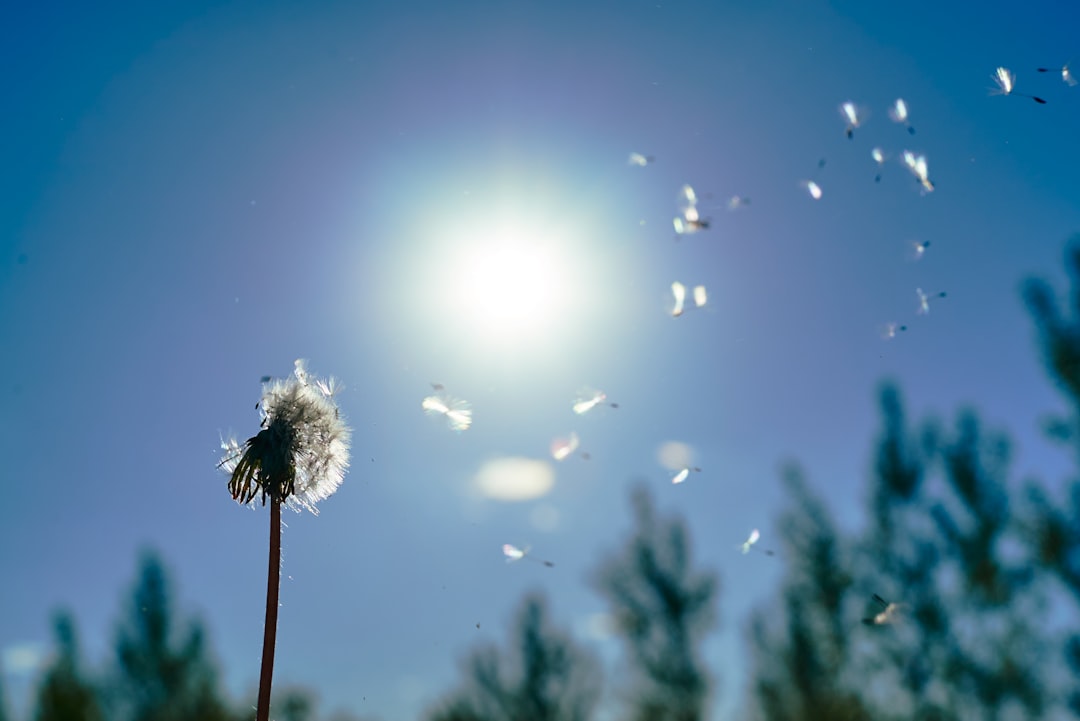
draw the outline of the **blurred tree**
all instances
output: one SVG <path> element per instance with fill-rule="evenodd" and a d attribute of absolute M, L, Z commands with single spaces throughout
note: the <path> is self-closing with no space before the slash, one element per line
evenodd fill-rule
<path fill-rule="evenodd" d="M 1017 515 L 1008 476 L 1010 446 L 1002 435 L 985 432 L 972 413 L 961 413 L 954 434 L 943 434 L 930 422 L 920 436 L 907 428 L 898 392 L 887 386 L 880 395 L 884 429 L 877 445 L 869 498 L 869 524 L 861 533 L 843 534 L 836 530 L 819 499 L 807 489 L 796 472 L 787 474 L 790 505 L 780 521 L 788 564 L 780 608 L 757 615 L 753 626 L 756 663 L 753 685 L 758 715 L 768 719 L 1036 719 L 1052 716 L 1058 707 L 1043 658 L 1056 644 L 1046 621 L 1046 593 L 1032 570 L 1035 551 Z M 884 602 L 871 601 L 876 593 Z"/>
<path fill-rule="evenodd" d="M 138 578 L 129 601 L 126 617 L 121 620 L 116 635 L 116 653 L 117 673 L 113 688 L 110 718 L 120 721 L 228 721 L 231 716 L 218 690 L 218 675 L 207 648 L 203 626 L 198 620 L 183 622 L 174 617 L 172 594 L 165 569 L 156 554 L 146 551 L 141 558 Z"/>
<path fill-rule="evenodd" d="M 698 721 L 705 718 L 710 689 L 709 675 L 699 652 L 705 634 L 714 626 L 718 583 L 715 574 L 692 569 L 688 532 L 682 518 L 657 519 L 651 496 L 640 487 L 632 493 L 635 529 L 621 553 L 607 560 L 598 571 L 596 587 L 609 601 L 617 627 L 626 644 L 634 677 L 626 693 L 630 704 L 629 717 L 635 721 Z"/>
<path fill-rule="evenodd" d="M 34 717 L 35 721 L 104 721 L 105 717 L 96 686 L 83 675 L 76 630 L 73 618 L 66 610 L 54 614 L 53 625 L 56 648 L 54 659 L 45 671 L 37 691 L 36 710 Z"/>
<path fill-rule="evenodd" d="M 534 594 L 525 598 L 515 624 L 516 648 L 507 654 L 492 646 L 484 646 L 473 652 L 465 662 L 467 685 L 442 702 L 428 717 L 432 721 L 588 721 L 599 698 L 600 683 L 599 664 L 594 658 L 578 648 L 569 635 L 551 628 L 542 596 Z"/>
<path fill-rule="evenodd" d="M 752 619 L 752 650 L 755 667 L 751 686 L 760 716 L 773 721 L 853 721 L 872 718 L 868 710 L 840 673 L 849 654 L 851 620 L 847 613 L 854 581 L 849 572 L 850 552 L 841 539 L 826 508 L 807 486 L 799 469 L 792 466 L 784 470 L 783 479 L 789 506 L 780 519 L 782 548 L 781 557 L 788 559 L 787 574 L 781 586 L 779 607 L 756 613 Z"/>
<path fill-rule="evenodd" d="M 13 717 L 9 715 L 7 705 L 3 680 L 3 673 L 0 673 L 0 721 L 10 721 Z"/>
<path fill-rule="evenodd" d="M 1080 463 L 1080 233 L 1071 239 L 1066 250 L 1066 267 L 1071 286 L 1064 314 L 1051 283 L 1041 279 L 1031 279 L 1024 284 L 1023 293 L 1036 327 L 1041 354 L 1049 374 L 1063 392 L 1072 414 L 1066 418 L 1052 416 L 1046 424 L 1047 435 L 1070 448 Z M 1057 500 L 1050 491 L 1034 483 L 1028 484 L 1022 522 L 1034 548 L 1034 558 L 1040 569 L 1048 570 L 1069 599 L 1070 611 L 1075 615 L 1080 612 L 1080 482 L 1074 469 L 1063 498 Z M 1080 627 L 1067 631 L 1062 653 L 1053 660 L 1062 660 L 1071 677 L 1067 699 L 1069 710 L 1080 718 Z"/>

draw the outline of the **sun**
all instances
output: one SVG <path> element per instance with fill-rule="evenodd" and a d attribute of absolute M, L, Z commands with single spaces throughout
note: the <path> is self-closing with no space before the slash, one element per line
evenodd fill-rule
<path fill-rule="evenodd" d="M 564 294 L 558 265 L 550 249 L 530 240 L 510 237 L 501 239 L 470 249 L 461 262 L 460 286 L 458 290 L 461 310 L 469 321 L 484 330 L 501 333 L 524 331 L 548 324 L 556 313 Z"/>

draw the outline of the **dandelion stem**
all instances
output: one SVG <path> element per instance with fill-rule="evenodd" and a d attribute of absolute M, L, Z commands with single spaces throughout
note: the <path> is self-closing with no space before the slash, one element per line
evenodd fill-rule
<path fill-rule="evenodd" d="M 280 500 L 271 499 L 270 528 L 270 546 L 268 568 L 267 597 L 264 631 L 263 651 L 257 707 L 257 721 L 269 721 L 270 700 L 276 639 L 276 630 L 279 601 L 281 542 L 281 529 Z"/>

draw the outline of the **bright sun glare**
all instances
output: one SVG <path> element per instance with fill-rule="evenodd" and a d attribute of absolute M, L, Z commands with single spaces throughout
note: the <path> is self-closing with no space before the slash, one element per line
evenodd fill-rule
<path fill-rule="evenodd" d="M 559 269 L 548 251 L 534 243 L 518 239 L 508 239 L 472 249 L 463 260 L 461 295 L 462 309 L 470 320 L 485 329 L 500 332 L 523 330 L 545 324 L 550 320 L 561 295 Z"/>

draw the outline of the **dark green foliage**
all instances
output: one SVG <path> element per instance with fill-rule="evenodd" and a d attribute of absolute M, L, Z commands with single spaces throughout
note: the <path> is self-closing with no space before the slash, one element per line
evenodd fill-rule
<path fill-rule="evenodd" d="M 146 552 L 141 559 L 139 574 L 124 617 L 116 634 L 117 676 L 113 690 L 111 718 L 128 721 L 228 721 L 230 715 L 218 691 L 216 670 L 211 660 L 203 627 L 197 620 L 181 621 L 174 616 L 172 595 L 166 572 L 156 555 Z"/>
<path fill-rule="evenodd" d="M 691 566 L 689 534 L 682 519 L 657 519 L 651 498 L 644 489 L 637 489 L 632 497 L 636 528 L 621 553 L 605 562 L 597 575 L 596 587 L 609 601 L 613 617 L 629 651 L 632 679 L 627 695 L 631 705 L 627 716 L 636 721 L 698 721 L 705 718 L 710 689 L 709 674 L 700 656 L 700 647 L 705 634 L 714 626 L 718 582 L 714 573 L 698 571 Z"/>
<path fill-rule="evenodd" d="M 443 702 L 428 718 L 432 721 L 587 721 L 591 716 L 599 696 L 599 664 L 579 648 L 568 635 L 551 627 L 542 597 L 531 595 L 525 599 L 515 625 L 516 647 L 506 653 L 493 646 L 484 646 L 473 652 L 466 662 L 466 685 Z"/>
<path fill-rule="evenodd" d="M 951 434 L 928 422 L 920 435 L 907 427 L 897 391 L 887 386 L 880 395 L 884 429 L 877 446 L 870 495 L 870 523 L 859 534 L 838 531 L 820 502 L 795 472 L 786 477 L 790 506 L 781 519 L 787 569 L 779 606 L 760 613 L 752 625 L 756 667 L 752 684 L 759 717 L 772 720 L 848 718 L 887 719 L 1047 718 L 1062 710 L 1063 693 L 1048 682 L 1047 651 L 1065 649 L 1044 621 L 1047 596 L 1034 567 L 1040 550 L 1017 511 L 1016 491 L 1009 483 L 1010 446 L 1003 436 L 985 431 L 972 413 L 961 413 Z M 880 608 L 865 610 L 873 593 L 899 605 L 894 622 L 876 623 L 873 619 Z M 1067 530 L 1060 525 L 1041 542 L 1046 549 L 1059 547 Z"/>
<path fill-rule="evenodd" d="M 12 718 L 8 711 L 3 681 L 3 674 L 0 674 L 0 721 L 11 721 Z"/>
<path fill-rule="evenodd" d="M 65 610 L 54 614 L 53 627 L 56 647 L 54 661 L 45 671 L 38 688 L 34 721 L 102 721 L 106 718 L 101 705 L 97 688 L 83 673 L 74 620 Z"/>

